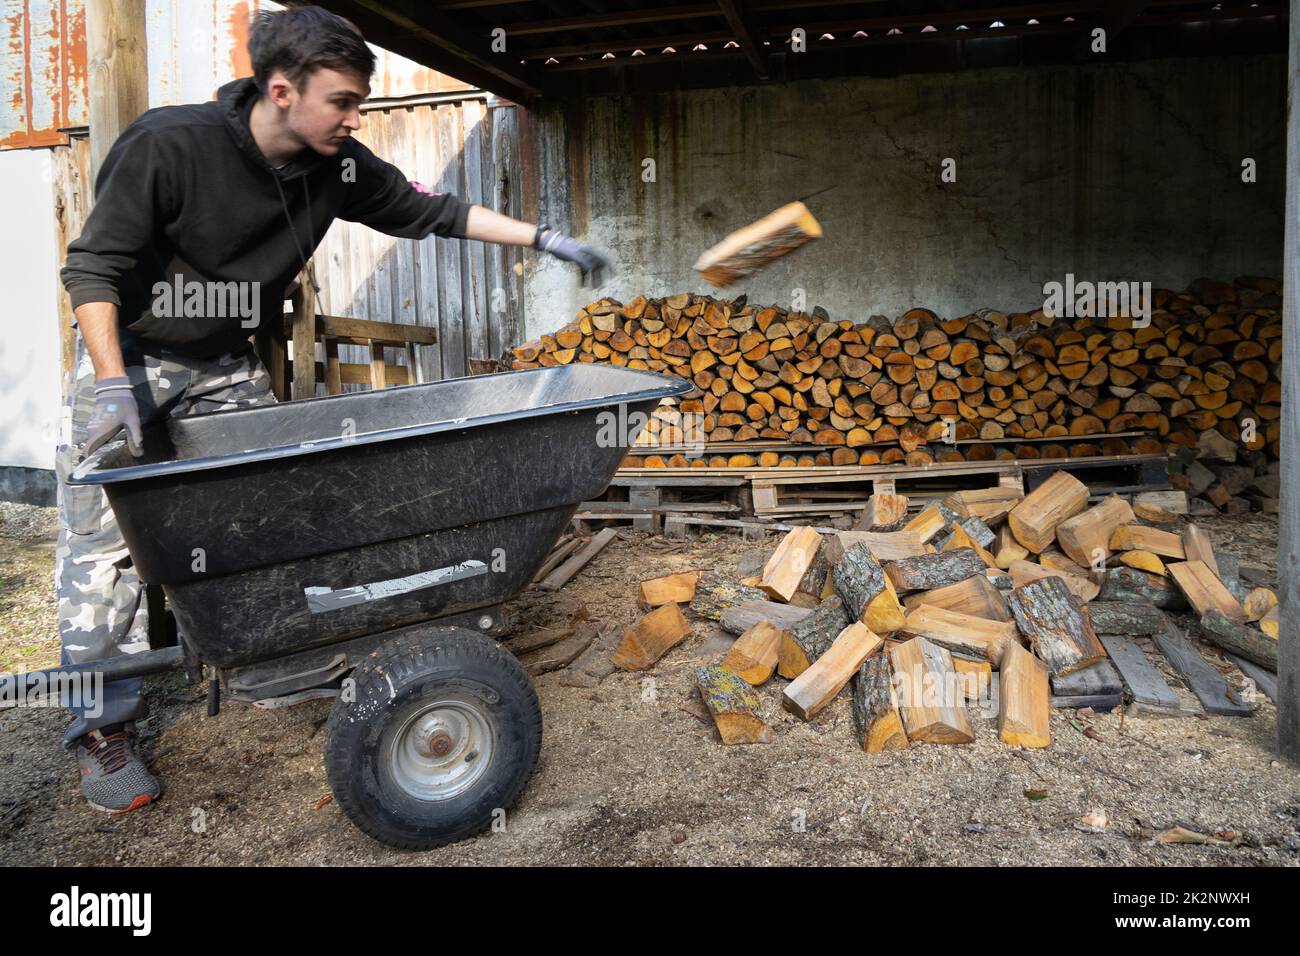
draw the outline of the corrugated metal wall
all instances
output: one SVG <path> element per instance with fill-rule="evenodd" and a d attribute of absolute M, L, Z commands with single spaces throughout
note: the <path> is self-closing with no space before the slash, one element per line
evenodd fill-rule
<path fill-rule="evenodd" d="M 0 0 L 0 140 L 0 149 L 63 145 L 69 141 L 59 130 L 88 124 L 86 93 L 87 71 L 85 0 Z M 146 22 L 150 106 L 200 102 L 212 99 L 218 87 L 233 78 L 252 74 L 246 47 L 251 19 L 260 10 L 282 8 L 270 0 L 146 0 Z M 372 83 L 372 99 L 472 90 L 467 84 L 372 45 L 378 61 Z"/>
<path fill-rule="evenodd" d="M 316 274 L 322 288 L 321 307 L 328 314 L 437 327 L 440 345 L 422 350 L 425 380 L 468 375 L 468 358 L 497 358 L 506 347 L 518 341 L 522 327 L 522 249 L 433 237 L 420 241 L 394 239 L 357 224 L 336 221 L 316 252 Z M 388 107 L 364 112 L 360 140 L 415 181 L 513 217 L 522 216 L 516 108 L 510 105 L 490 106 L 478 95 L 455 102 Z M 345 361 L 368 361 L 368 357 L 358 348 Z"/>
<path fill-rule="evenodd" d="M 146 21 L 149 68 L 150 106 L 200 102 L 212 99 L 218 87 L 234 78 L 253 74 L 246 47 L 251 19 L 260 10 L 281 10 L 281 5 L 270 0 L 147 0 Z M 370 47 L 377 57 L 376 70 L 372 80 L 372 99 L 473 89 L 464 83 L 374 46 Z M 82 0 L 66 0 L 79 6 Z"/>

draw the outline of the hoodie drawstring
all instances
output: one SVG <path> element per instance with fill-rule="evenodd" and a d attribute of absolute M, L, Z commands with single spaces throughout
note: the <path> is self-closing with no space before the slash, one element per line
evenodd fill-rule
<path fill-rule="evenodd" d="M 273 171 L 271 173 L 276 184 L 284 214 L 303 268 L 307 273 L 308 279 L 315 294 L 319 297 L 320 291 L 314 273 L 314 269 L 304 251 L 299 239 L 278 174 Z M 304 195 L 308 217 L 307 227 L 312 250 L 316 245 L 311 219 L 310 195 L 306 175 L 302 179 Z"/>

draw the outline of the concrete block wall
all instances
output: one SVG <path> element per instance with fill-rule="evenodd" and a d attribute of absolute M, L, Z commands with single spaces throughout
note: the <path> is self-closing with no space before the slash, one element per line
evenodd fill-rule
<path fill-rule="evenodd" d="M 1282 57 L 1208 58 L 804 82 L 780 86 L 601 99 L 545 106 L 536 114 L 540 217 L 614 253 L 619 274 L 597 292 L 625 300 L 637 295 L 710 290 L 691 268 L 699 253 L 733 230 L 793 199 L 818 193 L 807 202 L 825 228 L 825 238 L 724 293 L 789 306 L 797 287 L 836 318 L 862 319 L 924 305 L 948 316 L 986 307 L 1017 309 L 1041 306 L 1043 282 L 1066 278 L 1142 281 L 1182 289 L 1197 276 L 1280 275 L 1284 200 L 1285 63 Z M 562 263 L 542 262 L 525 275 L 525 327 L 530 337 L 562 327 L 592 295 Z M 955 160 L 956 182 L 941 182 L 942 162 Z M 1254 159 L 1256 182 L 1242 182 L 1242 162 Z M 655 162 L 655 182 L 641 180 L 646 158 Z"/>

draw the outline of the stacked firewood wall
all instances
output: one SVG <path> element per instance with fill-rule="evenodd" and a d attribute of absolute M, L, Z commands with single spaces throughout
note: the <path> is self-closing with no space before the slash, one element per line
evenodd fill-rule
<path fill-rule="evenodd" d="M 1274 279 L 1244 278 L 1231 283 L 1201 280 L 1186 292 L 1155 291 L 1149 324 L 1129 318 L 1055 317 L 1042 311 L 1008 313 L 987 309 L 950 319 L 917 307 L 896 318 L 835 319 L 818 307 L 808 313 L 689 293 L 619 302 L 606 297 L 589 304 L 564 329 L 512 349 L 514 369 L 597 361 L 688 378 L 696 388 L 676 405 L 658 410 L 629 464 L 651 467 L 880 464 L 1145 453 L 1195 449 L 1210 437 L 1276 458 L 1279 446 L 1281 327 L 1280 288 Z M 723 453 L 689 457 L 681 447 L 697 441 L 791 443 L 808 448 L 754 451 L 732 445 Z"/>

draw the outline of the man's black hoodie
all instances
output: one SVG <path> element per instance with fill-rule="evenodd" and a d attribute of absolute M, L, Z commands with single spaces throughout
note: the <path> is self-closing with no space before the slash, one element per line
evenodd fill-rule
<path fill-rule="evenodd" d="M 451 194 L 429 195 L 416 190 L 401 172 L 355 140 L 346 140 L 337 155 L 327 157 L 306 148 L 286 166 L 274 170 L 258 147 L 249 129 L 249 114 L 259 94 L 253 79 L 239 79 L 220 88 L 216 102 L 151 109 L 132 122 L 110 149 L 96 181 L 96 202 L 80 236 L 70 244 L 61 277 L 74 308 L 88 302 L 110 302 L 119 305 L 119 329 L 124 341 L 134 340 L 146 354 L 165 349 L 200 358 L 245 349 L 255 328 L 245 327 L 242 317 L 221 306 L 202 315 L 168 315 L 176 299 L 154 304 L 156 284 L 198 283 L 259 283 L 259 321 L 280 320 L 285 292 L 335 218 L 358 222 L 395 237 L 464 236 L 469 205 Z"/>

